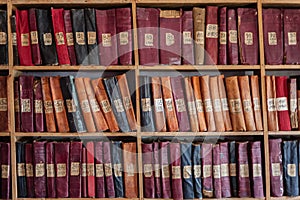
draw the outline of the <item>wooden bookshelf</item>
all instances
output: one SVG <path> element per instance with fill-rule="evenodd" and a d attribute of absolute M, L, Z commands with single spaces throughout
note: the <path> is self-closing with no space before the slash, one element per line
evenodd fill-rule
<path fill-rule="evenodd" d="M 159 65 L 157 66 L 139 66 L 137 67 L 141 70 L 178 70 L 197 71 L 212 71 L 216 70 L 216 71 L 220 70 L 224 71 L 229 70 L 260 70 L 261 66 L 259 65 L 216 65 L 170 65 L 172 66 L 166 65 Z"/>
<path fill-rule="evenodd" d="M 59 132 L 52 133 L 30 132 L 32 133 L 26 132 L 16 132 L 15 131 L 14 136 L 19 137 L 96 137 L 94 138 L 101 137 L 137 137 L 137 133 L 136 132 L 120 133 L 119 132 L 113 133 L 57 133 Z"/>
<path fill-rule="evenodd" d="M 13 68 L 14 70 L 23 71 L 97 71 L 114 70 L 112 71 L 132 70 L 136 69 L 136 66 L 14 66 Z"/>
<path fill-rule="evenodd" d="M 263 136 L 265 132 L 261 131 L 255 131 L 253 132 L 141 132 L 141 136 L 144 137 L 199 137 L 208 136 L 212 137 L 229 136 L 246 136 L 244 137 L 251 136 Z"/>

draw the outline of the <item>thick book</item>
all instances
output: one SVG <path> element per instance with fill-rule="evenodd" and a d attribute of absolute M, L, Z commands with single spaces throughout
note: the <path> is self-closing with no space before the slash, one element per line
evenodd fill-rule
<path fill-rule="evenodd" d="M 183 199 L 183 190 L 181 164 L 181 154 L 180 143 L 171 142 L 169 146 L 170 146 L 170 158 L 172 177 L 172 181 L 171 185 L 172 189 L 172 198 L 175 200 L 179 200 Z"/>
<path fill-rule="evenodd" d="M 55 171 L 55 154 L 54 143 L 56 142 L 48 142 L 45 144 L 46 154 L 46 159 L 45 157 L 46 165 L 46 175 L 47 179 L 46 183 L 47 197 L 50 198 L 56 198 L 56 190 Z"/>
<path fill-rule="evenodd" d="M 94 149 L 94 142 L 90 141 L 91 142 L 87 142 L 85 146 L 86 146 L 86 177 L 87 183 L 86 181 L 87 193 L 87 197 L 92 198 L 96 197 L 95 196 L 95 172 Z M 84 185 L 83 186 L 84 188 Z"/>
<path fill-rule="evenodd" d="M 219 30 L 218 23 L 218 7 L 216 6 L 206 6 L 206 12 L 205 21 L 206 25 L 205 38 L 205 51 L 206 49 L 205 58 L 205 64 L 212 65 L 217 65 L 218 63 L 218 51 L 219 49 L 218 44 L 219 40 L 219 35 L 218 28 Z"/>
<path fill-rule="evenodd" d="M 124 197 L 124 188 L 123 165 L 123 157 L 122 142 L 120 141 L 113 141 L 111 145 L 112 159 L 113 173 L 113 177 L 115 190 L 115 194 L 116 198 L 120 198 Z"/>
<path fill-rule="evenodd" d="M 264 9 L 263 10 L 263 28 L 264 44 L 265 60 L 267 65 L 278 65 L 283 64 L 284 53 L 283 49 L 284 45 L 283 34 L 283 14 L 281 9 L 273 8 L 266 8 Z"/>
<path fill-rule="evenodd" d="M 266 92 L 267 104 L 267 108 L 268 130 L 271 131 L 277 131 L 279 130 L 278 121 L 278 115 L 276 105 L 276 89 L 275 76 L 265 76 Z"/>
<path fill-rule="evenodd" d="M 230 8 L 227 12 L 227 31 L 228 43 L 227 48 L 228 64 L 231 65 L 235 65 L 239 64 L 239 44 L 238 37 L 237 20 L 237 16 L 236 11 L 234 8 Z"/>
<path fill-rule="evenodd" d="M 167 65 L 180 65 L 181 63 L 181 51 L 182 43 L 181 38 L 182 38 L 181 34 L 182 28 L 182 10 L 176 11 L 178 10 L 160 10 L 159 34 L 160 44 L 160 49 L 159 53 L 160 57 L 160 64 Z"/>
<path fill-rule="evenodd" d="M 147 198 L 155 198 L 155 183 L 154 179 L 153 160 L 153 144 L 151 143 L 143 143 L 142 146 L 142 155 L 143 161 L 142 159 L 143 165 L 143 177 L 144 193 L 144 197 Z"/>
<path fill-rule="evenodd" d="M 81 186 L 82 184 L 81 191 L 81 197 L 85 198 L 88 197 L 87 186 L 87 149 L 84 145 L 82 148 L 82 155 L 81 172 Z"/>
<path fill-rule="evenodd" d="M 202 182 L 202 187 L 203 197 L 212 198 L 214 194 L 213 191 L 214 187 L 213 189 L 213 148 L 212 144 L 204 143 L 202 143 L 201 148 L 202 167 L 203 174 L 202 177 L 203 177 Z"/>
<path fill-rule="evenodd" d="M 14 111 L 15 117 L 15 130 L 16 132 L 20 132 L 21 130 L 21 122 L 20 105 L 20 93 L 19 80 L 17 77 L 14 81 L 14 105 L 15 113 Z"/>
<path fill-rule="evenodd" d="M 192 169 L 193 173 L 193 178 L 194 194 L 194 198 L 202 199 L 202 169 L 201 162 L 202 164 L 201 157 L 201 153 L 202 149 L 200 144 L 192 144 L 192 159 L 193 167 Z"/>
<path fill-rule="evenodd" d="M 223 118 L 225 127 L 226 132 L 227 131 L 232 131 L 232 126 L 231 122 L 229 109 L 227 95 L 224 83 L 224 75 L 219 75 L 218 78 L 218 86 L 220 98 L 221 102 Z"/>
<path fill-rule="evenodd" d="M 114 9 L 109 9 L 105 10 L 96 10 L 96 17 L 98 40 L 99 47 L 100 61 L 101 65 L 107 66 L 110 65 L 117 65 L 118 63 L 118 51 L 117 46 L 116 25 L 116 10 Z"/>
<path fill-rule="evenodd" d="M 23 198 L 27 197 L 27 192 L 26 177 L 25 158 L 25 144 L 27 143 L 21 142 L 17 142 L 16 145 L 16 153 L 17 171 L 17 182 L 18 196 L 19 198 Z"/>
<path fill-rule="evenodd" d="M 207 127 L 206 122 L 204 108 L 202 97 L 200 81 L 200 77 L 198 76 L 192 76 L 191 78 L 193 90 L 195 98 L 195 102 L 196 106 L 197 115 L 199 126 L 199 131 L 202 132 L 207 131 Z"/>
<path fill-rule="evenodd" d="M 137 11 L 137 17 L 138 37 L 139 59 L 139 64 L 142 65 L 158 65 L 159 63 L 159 10 L 155 8 L 139 8 L 138 6 Z"/>
<path fill-rule="evenodd" d="M 197 112 L 195 99 L 193 90 L 192 85 L 191 77 L 183 77 L 184 81 L 186 100 L 189 117 L 190 125 L 192 133 L 193 132 L 199 132 L 199 125 L 197 116 Z"/>
<path fill-rule="evenodd" d="M 71 141 L 70 144 L 70 153 L 69 155 L 70 169 L 68 173 L 69 173 L 69 197 L 72 198 L 81 198 L 81 192 L 82 188 L 81 179 L 82 170 L 81 172 L 82 156 L 82 146 L 83 146 L 81 141 Z"/>
<path fill-rule="evenodd" d="M 1 164 L 1 198 L 4 199 L 10 199 L 11 197 L 11 171 L 10 173 L 11 165 L 11 161 L 10 154 L 11 152 L 10 147 L 10 143 L 9 143 L 4 142 L 0 144 L 1 156 L 0 162 Z"/>
<path fill-rule="evenodd" d="M 194 188 L 193 180 L 194 182 L 193 173 L 193 166 L 192 162 L 193 162 L 192 146 L 193 148 L 192 143 L 182 143 L 180 144 L 181 152 L 181 158 L 182 174 L 182 178 L 183 194 L 183 198 L 186 199 L 195 199 Z M 199 154 L 200 156 L 200 151 Z"/>
<path fill-rule="evenodd" d="M 40 41 L 38 35 L 38 31 L 36 14 L 36 10 L 35 8 L 31 8 L 28 10 L 29 16 L 29 23 L 30 37 L 32 56 L 32 61 L 34 65 L 40 65 L 42 64 L 42 60 L 40 46 Z"/>
<path fill-rule="evenodd" d="M 43 101 L 42 90 L 42 86 L 41 79 L 36 77 L 34 80 L 33 88 L 34 102 L 34 121 L 35 131 L 38 132 L 44 132 L 45 128 L 44 127 L 44 116 Z"/>
<path fill-rule="evenodd" d="M 49 77 L 44 77 L 46 76 L 42 77 L 41 78 L 42 89 L 43 103 L 43 107 L 45 115 L 45 123 L 47 132 L 56 132 L 56 124 L 55 120 L 53 104 L 51 91 L 50 86 Z"/>
<path fill-rule="evenodd" d="M 221 177 L 221 171 L 220 154 L 220 145 L 218 144 L 214 144 L 213 147 L 213 183 L 214 197 L 218 198 L 222 198 Z"/>
<path fill-rule="evenodd" d="M 73 66 L 77 64 L 76 57 L 75 49 L 74 44 L 74 39 L 72 23 L 71 18 L 71 11 L 69 10 L 64 10 L 63 14 L 65 30 L 66 34 L 66 46 L 67 44 L 68 53 L 71 65 L 73 65 Z"/>
<path fill-rule="evenodd" d="M 241 198 L 251 197 L 250 178 L 249 167 L 248 148 L 248 142 L 238 142 L 237 145 L 237 165 L 238 171 L 237 169 L 238 175 L 238 196 Z"/>
<path fill-rule="evenodd" d="M 26 180 L 27 194 L 27 198 L 33 198 L 35 193 L 33 187 L 34 189 L 34 175 L 33 158 L 33 144 L 31 143 L 26 143 L 25 146 L 25 160 L 26 176 Z"/>
<path fill-rule="evenodd" d="M 12 37 L 13 53 L 13 64 L 14 66 L 18 66 L 19 64 L 18 45 L 17 47 L 17 35 L 16 31 L 17 27 L 16 20 L 16 16 L 14 15 L 12 15 L 10 19 L 11 21 L 11 31 Z"/>
<path fill-rule="evenodd" d="M 255 123 L 257 132 L 258 131 L 262 131 L 263 129 L 263 124 L 262 126 L 263 121 L 262 120 L 262 116 L 260 96 L 260 92 L 259 79 L 257 75 L 253 75 L 251 76 L 250 77 L 250 83 L 251 93 L 253 108 Z"/>
<path fill-rule="evenodd" d="M 98 141 L 96 142 L 95 143 L 95 172 L 96 170 L 95 177 L 95 182 L 96 198 L 105 198 L 105 189 L 106 191 L 105 182 L 104 174 L 103 157 L 104 154 L 103 149 L 103 143 L 102 141 Z"/>
<path fill-rule="evenodd" d="M 238 21 L 238 33 L 240 54 L 240 58 L 241 64 L 248 65 L 257 65 L 258 63 L 258 50 L 259 46 L 258 41 L 258 27 L 257 16 L 257 12 L 256 8 L 239 8 L 237 9 Z"/>
<path fill-rule="evenodd" d="M 160 160 L 161 153 L 160 153 L 161 151 L 159 145 L 160 145 L 159 142 L 153 142 L 153 164 L 155 187 L 155 197 L 158 198 L 162 198 L 162 186 L 161 179 L 162 181 L 161 170 Z"/>
<path fill-rule="evenodd" d="M 194 45 L 195 51 L 195 64 L 198 65 L 202 65 L 204 64 L 205 54 L 205 17 L 206 13 L 205 8 L 201 8 L 195 7 L 193 9 L 193 17 L 194 31 L 194 35 L 195 47 Z"/>
<path fill-rule="evenodd" d="M 289 93 L 289 110 L 291 126 L 291 129 L 298 129 L 298 110 L 297 99 L 298 101 L 297 94 L 297 79 L 295 78 L 290 78 L 288 83 Z"/>
<path fill-rule="evenodd" d="M 300 117 L 300 110 L 299 112 L 300 108 L 300 100 L 299 102 L 300 98 L 300 77 L 296 77 L 297 83 L 296 82 L 297 88 L 297 104 L 298 112 L 297 110 L 298 116 L 298 130 L 300 130 L 300 123 L 299 125 Z"/>
<path fill-rule="evenodd" d="M 163 100 L 162 96 L 161 84 L 162 86 L 160 77 L 151 77 L 152 94 L 153 98 L 154 108 L 153 112 L 155 120 L 155 125 L 156 131 L 161 132 L 166 132 L 166 119 L 165 114 Z"/>
<path fill-rule="evenodd" d="M 7 77 L 5 76 L 0 76 L 0 89 L 1 87 L 0 94 L 0 133 L 1 131 L 3 132 L 8 131 L 8 100 L 7 102 L 8 96 L 8 92 L 7 85 L 8 87 L 7 81 Z M 24 96 L 24 93 L 23 94 Z"/>
<path fill-rule="evenodd" d="M 227 198 L 231 197 L 231 187 L 230 183 L 231 183 L 230 179 L 229 154 L 229 142 L 222 142 L 219 144 L 220 150 L 220 161 L 221 179 L 221 190 L 222 198 Z"/>
<path fill-rule="evenodd" d="M 231 141 L 230 143 L 229 141 L 229 165 L 230 185 L 233 198 L 234 197 L 238 197 L 238 187 L 237 170 L 237 160 L 236 143 L 235 141 Z"/>
<path fill-rule="evenodd" d="M 35 198 L 45 198 L 47 195 L 46 178 L 47 180 L 46 167 L 46 141 L 34 141 L 33 144 L 33 155 L 34 175 L 34 187 L 29 189 L 34 190 L 34 194 Z M 47 172 L 48 174 L 48 169 Z"/>
<path fill-rule="evenodd" d="M 167 142 L 161 142 L 159 143 L 160 151 L 160 157 L 161 171 L 162 177 L 161 181 L 162 189 L 162 198 L 171 198 L 172 196 L 170 170 L 170 142 L 166 141 Z"/>
<path fill-rule="evenodd" d="M 42 60 L 42 64 L 45 65 L 58 65 L 58 57 L 55 44 L 55 40 L 52 23 L 51 14 L 50 10 L 46 9 L 36 9 L 36 15 L 38 31 L 38 36 L 40 43 L 40 48 Z"/>
<path fill-rule="evenodd" d="M 219 9 L 219 30 L 218 35 L 219 33 L 219 51 L 218 64 L 221 65 L 227 65 L 227 7 L 223 7 Z"/>
<path fill-rule="evenodd" d="M 186 65 L 186 64 L 190 65 L 194 65 L 195 64 L 194 49 L 194 40 L 193 15 L 193 11 L 183 11 L 182 18 L 182 64 Z"/>
<path fill-rule="evenodd" d="M 108 198 L 115 198 L 115 190 L 113 176 L 113 170 L 111 152 L 111 142 L 103 142 L 103 161 L 104 167 L 105 181 L 105 185 L 106 193 Z"/>

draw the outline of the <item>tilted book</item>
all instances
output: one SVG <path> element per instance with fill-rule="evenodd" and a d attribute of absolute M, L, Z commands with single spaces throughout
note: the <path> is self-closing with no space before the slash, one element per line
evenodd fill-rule
<path fill-rule="evenodd" d="M 54 113 L 54 111 L 52 97 L 50 86 L 50 84 L 49 77 L 41 77 L 42 90 L 43 102 L 43 107 L 45 115 L 45 123 L 47 132 L 56 132 L 56 123 Z"/>
<path fill-rule="evenodd" d="M 199 126 L 199 131 L 203 132 L 206 131 L 207 131 L 207 127 L 206 123 L 204 107 L 202 97 L 200 81 L 200 77 L 198 76 L 192 76 L 191 78 L 195 100 L 197 115 Z"/>
<path fill-rule="evenodd" d="M 162 94 L 161 85 L 161 81 L 160 77 L 151 77 L 152 85 L 151 83 L 152 89 L 152 94 L 154 106 L 153 115 L 154 113 L 156 131 L 161 132 L 165 132 L 166 130 L 166 119 L 165 114 L 163 101 Z"/>

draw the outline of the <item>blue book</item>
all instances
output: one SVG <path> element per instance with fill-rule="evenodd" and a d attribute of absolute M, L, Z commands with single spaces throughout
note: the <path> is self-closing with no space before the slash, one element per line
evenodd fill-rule
<path fill-rule="evenodd" d="M 182 155 L 181 157 L 182 173 L 183 181 L 182 179 L 183 191 L 183 198 L 186 199 L 194 199 L 194 189 L 193 182 L 192 163 L 192 144 L 190 143 L 181 143 L 181 151 Z"/>
<path fill-rule="evenodd" d="M 114 178 L 115 194 L 116 198 L 124 197 L 124 189 L 123 170 L 123 164 L 122 166 L 123 161 L 122 146 L 122 142 L 120 141 L 113 141 L 112 144 L 112 155 L 113 169 L 114 173 L 113 174 Z"/>
<path fill-rule="evenodd" d="M 199 144 L 193 144 L 193 150 L 192 148 L 193 154 L 192 152 L 193 159 L 193 172 L 194 190 L 194 198 L 201 199 L 203 198 L 202 192 L 202 188 L 201 171 L 201 145 Z"/>
<path fill-rule="evenodd" d="M 27 192 L 26 179 L 25 160 L 25 143 L 21 142 L 17 142 L 16 145 L 16 153 L 17 167 L 17 181 L 18 197 L 21 198 L 27 197 Z"/>
<path fill-rule="evenodd" d="M 230 178 L 232 194 L 233 197 L 237 197 L 238 195 L 238 184 L 237 179 L 236 160 L 236 142 L 234 141 L 230 142 L 229 143 L 229 147 L 230 167 Z"/>

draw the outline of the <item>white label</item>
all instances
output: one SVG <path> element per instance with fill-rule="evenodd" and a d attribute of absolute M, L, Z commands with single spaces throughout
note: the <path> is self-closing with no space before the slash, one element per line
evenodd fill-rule
<path fill-rule="evenodd" d="M 206 31 L 206 38 L 218 38 L 218 25 L 216 24 L 207 24 Z"/>
<path fill-rule="evenodd" d="M 88 163 L 87 166 L 87 176 L 94 176 L 95 172 L 94 165 L 94 163 Z"/>
<path fill-rule="evenodd" d="M 6 112 L 8 110 L 7 99 L 8 98 L 0 98 L 0 111 L 2 112 Z"/>
<path fill-rule="evenodd" d="M 124 112 L 124 109 L 121 99 L 116 99 L 118 100 L 114 100 L 114 104 L 117 111 L 118 112 Z"/>
<path fill-rule="evenodd" d="M 262 175 L 261 164 L 253 164 L 253 177 L 261 177 Z"/>
<path fill-rule="evenodd" d="M 297 33 L 295 32 L 288 32 L 288 45 L 297 45 Z"/>
<path fill-rule="evenodd" d="M 122 170 L 122 164 L 114 164 L 114 173 L 116 177 L 122 177 L 123 168 Z"/>
<path fill-rule="evenodd" d="M 111 34 L 109 33 L 103 33 L 102 36 L 102 46 L 105 47 L 110 47 L 112 45 L 111 40 Z"/>
<path fill-rule="evenodd" d="M 160 164 L 154 164 L 155 178 L 160 178 Z"/>
<path fill-rule="evenodd" d="M 71 162 L 71 169 L 70 176 L 79 176 L 80 174 L 80 162 Z"/>
<path fill-rule="evenodd" d="M 181 179 L 181 167 L 179 166 L 172 166 L 172 179 Z"/>
<path fill-rule="evenodd" d="M 103 100 L 102 102 L 101 100 L 101 104 L 100 102 L 103 112 L 106 113 L 107 113 L 111 111 L 111 107 L 108 100 Z"/>
<path fill-rule="evenodd" d="M 204 165 L 203 168 L 203 178 L 206 178 L 211 177 L 212 173 L 212 166 L 210 165 Z"/>
<path fill-rule="evenodd" d="M 2 179 L 8 179 L 10 175 L 10 166 L 8 165 L 3 165 L 2 163 L 1 168 L 2 172 L 1 170 L 2 173 L 1 174 Z"/>
<path fill-rule="evenodd" d="M 25 47 L 23 46 L 29 46 L 30 45 L 29 38 L 29 33 L 23 33 L 25 34 L 21 34 L 21 46 Z"/>
<path fill-rule="evenodd" d="M 268 98 L 267 101 L 268 111 L 273 112 L 271 111 L 276 111 L 276 109 L 275 98 Z"/>
<path fill-rule="evenodd" d="M 281 172 L 280 163 L 272 163 L 272 176 L 281 176 Z"/>
<path fill-rule="evenodd" d="M 21 99 L 21 111 L 22 113 L 31 112 L 31 110 L 30 99 Z"/>
<path fill-rule="evenodd" d="M 225 45 L 227 44 L 227 33 L 225 32 L 220 32 L 220 44 Z"/>
<path fill-rule="evenodd" d="M 45 113 L 53 113 L 53 108 L 52 101 L 44 101 L 44 105 Z"/>
<path fill-rule="evenodd" d="M 64 111 L 64 101 L 62 100 L 54 100 L 53 103 L 54 103 L 54 107 L 56 112 L 59 113 Z"/>
<path fill-rule="evenodd" d="M 156 113 L 157 112 L 163 112 L 164 108 L 163 110 L 163 102 L 162 98 L 158 98 L 160 99 L 156 99 L 154 100 L 155 106 Z"/>
<path fill-rule="evenodd" d="M 94 32 L 88 31 L 87 34 L 88 40 L 88 44 L 91 45 L 96 44 L 97 37 L 96 36 L 96 32 Z"/>
<path fill-rule="evenodd" d="M 79 45 L 85 45 L 85 37 L 84 32 L 76 32 L 76 43 Z"/>
<path fill-rule="evenodd" d="M 229 30 L 229 42 L 231 43 L 235 43 L 236 45 L 237 41 L 237 31 L 235 30 Z"/>
<path fill-rule="evenodd" d="M 230 102 L 230 111 L 233 113 L 238 113 L 242 111 L 241 102 L 241 100 L 239 99 L 230 99 L 229 104 Z"/>
<path fill-rule="evenodd" d="M 170 99 L 165 99 L 166 107 L 168 111 L 173 111 L 172 98 L 168 98 Z"/>
<path fill-rule="evenodd" d="M 170 177 L 169 166 L 170 165 L 162 165 L 162 178 L 169 178 Z"/>
<path fill-rule="evenodd" d="M 46 165 L 47 171 L 47 177 L 55 177 L 55 173 L 54 164 L 48 164 Z"/>
<path fill-rule="evenodd" d="M 251 100 L 250 99 L 247 99 L 243 100 L 243 102 L 244 112 L 248 112 L 248 113 L 252 111 L 252 107 Z"/>
<path fill-rule="evenodd" d="M 223 111 L 229 111 L 229 108 L 227 98 L 223 98 L 221 99 L 222 107 Z"/>
<path fill-rule="evenodd" d="M 260 99 L 258 98 L 253 98 L 253 101 L 254 111 L 260 111 L 261 109 L 260 103 Z"/>
<path fill-rule="evenodd" d="M 211 99 L 205 99 L 204 101 L 205 111 L 208 112 L 213 112 L 213 108 Z"/>
<path fill-rule="evenodd" d="M 197 43 L 195 44 L 204 45 L 204 32 L 202 31 L 197 31 L 196 34 L 196 38 L 195 36 L 196 40 L 195 42 Z"/>
<path fill-rule="evenodd" d="M 281 98 L 276 98 L 276 107 L 277 111 L 286 111 L 288 110 L 288 106 L 287 99 L 286 97 L 279 97 Z"/>
<path fill-rule="evenodd" d="M 196 108 L 194 100 L 193 102 L 188 102 L 188 109 L 190 114 L 192 115 L 196 115 Z"/>
<path fill-rule="evenodd" d="M 276 32 L 268 32 L 268 41 L 269 45 L 277 45 L 277 37 Z"/>
<path fill-rule="evenodd" d="M 220 99 L 215 99 L 213 102 L 213 104 L 214 108 L 213 106 L 214 112 L 221 112 L 222 111 L 221 107 L 221 103 Z"/>
<path fill-rule="evenodd" d="M 96 172 L 96 177 L 103 177 L 104 175 L 104 173 L 103 164 L 95 164 Z"/>
<path fill-rule="evenodd" d="M 127 31 L 125 32 L 120 32 L 119 34 L 119 38 L 120 42 L 119 40 L 121 46 L 126 45 L 130 42 L 129 41 L 128 37 L 129 39 L 128 35 L 129 35 Z"/>
<path fill-rule="evenodd" d="M 228 164 L 221 164 L 221 176 L 224 177 L 228 177 L 229 175 L 229 168 Z"/>
<path fill-rule="evenodd" d="M 185 112 L 186 110 L 185 103 L 184 99 L 176 99 L 176 104 L 177 112 Z"/>
<path fill-rule="evenodd" d="M 135 165 L 132 164 L 134 163 L 129 163 L 127 166 L 127 176 L 132 177 L 134 176 L 135 170 Z"/>
<path fill-rule="evenodd" d="M 126 110 L 130 109 L 132 105 L 131 104 L 131 100 L 130 96 L 126 96 L 128 97 L 123 97 L 123 101 L 125 109 Z"/>
<path fill-rule="evenodd" d="M 38 44 L 38 35 L 37 31 L 31 31 L 30 34 L 31 44 Z"/>
<path fill-rule="evenodd" d="M 221 178 L 221 174 L 220 165 L 214 165 L 213 168 L 213 177 L 216 178 Z"/>
<path fill-rule="evenodd" d="M 193 166 L 194 168 L 194 178 L 201 178 L 201 165 L 195 165 Z"/>
<path fill-rule="evenodd" d="M 106 177 L 111 176 L 113 175 L 112 170 L 112 164 L 110 163 L 105 163 L 104 166 L 105 175 Z"/>
<path fill-rule="evenodd" d="M 92 111 L 95 112 L 99 112 L 100 110 L 100 108 L 98 103 L 96 99 L 91 99 L 90 102 Z"/>
<path fill-rule="evenodd" d="M 147 46 L 152 47 L 154 43 L 154 39 L 153 34 L 145 34 L 145 44 L 143 45 Z"/>
<path fill-rule="evenodd" d="M 297 110 L 297 99 L 290 99 L 290 111 L 292 112 L 296 112 Z"/>
<path fill-rule="evenodd" d="M 152 164 L 144 164 L 144 175 L 147 179 L 148 178 L 152 177 L 153 173 Z"/>
<path fill-rule="evenodd" d="M 17 166 L 17 174 L 20 178 L 21 177 L 26 175 L 25 163 L 18 163 Z"/>
<path fill-rule="evenodd" d="M 253 45 L 253 33 L 251 32 L 245 32 L 244 35 L 245 44 L 251 46 L 249 45 Z"/>
<path fill-rule="evenodd" d="M 86 177 L 87 175 L 87 164 L 86 163 L 82 163 L 82 177 Z"/>
<path fill-rule="evenodd" d="M 45 168 L 44 163 L 39 163 L 35 165 L 35 177 L 41 177 L 45 175 Z"/>
<path fill-rule="evenodd" d="M 294 164 L 288 164 L 287 167 L 287 174 L 291 177 L 296 177 L 296 165 Z"/>
<path fill-rule="evenodd" d="M 83 100 L 81 103 L 81 107 L 83 112 L 86 113 L 90 113 L 91 112 L 90 107 L 88 100 Z"/>
<path fill-rule="evenodd" d="M 242 178 L 249 177 L 249 168 L 248 164 L 241 164 L 239 167 L 239 172 L 241 173 L 239 173 Z"/>
<path fill-rule="evenodd" d="M 52 45 L 52 34 L 50 33 L 44 33 L 43 36 L 44 44 L 45 46 L 49 46 Z"/>
<path fill-rule="evenodd" d="M 188 179 L 191 178 L 192 174 L 192 167 L 190 166 L 184 166 L 183 169 L 183 177 L 184 179 Z"/>
<path fill-rule="evenodd" d="M 42 100 L 34 100 L 35 112 L 37 114 L 42 114 L 43 112 L 43 105 Z"/>
<path fill-rule="evenodd" d="M 57 164 L 57 177 L 65 177 L 66 175 L 66 164 L 64 163 L 59 163 L 61 164 Z"/>
<path fill-rule="evenodd" d="M 196 103 L 197 112 L 204 112 L 203 105 L 203 101 L 199 99 L 198 100 L 197 98 Z"/>
<path fill-rule="evenodd" d="M 15 47 L 17 44 L 17 35 L 14 31 L 14 33 L 12 33 L 12 43 Z"/>
<path fill-rule="evenodd" d="M 75 103 L 73 99 L 66 99 L 66 104 L 68 111 L 68 113 L 71 113 L 76 112 L 76 108 Z"/>
<path fill-rule="evenodd" d="M 71 31 L 70 33 L 66 33 L 67 45 L 68 46 L 73 46 L 74 45 L 74 41 L 73 34 Z"/>
<path fill-rule="evenodd" d="M 165 40 L 166 38 L 166 46 L 170 46 L 174 44 L 175 42 L 175 36 L 171 33 L 166 33 L 165 38 L 166 36 Z"/>
<path fill-rule="evenodd" d="M 63 32 L 59 32 L 55 34 L 57 45 L 64 45 L 65 43 L 64 36 Z"/>
<path fill-rule="evenodd" d="M 145 112 L 150 112 L 151 110 L 151 99 L 149 98 L 143 98 L 142 101 L 142 111 Z"/>
<path fill-rule="evenodd" d="M 192 35 L 190 31 L 183 31 L 183 44 L 192 44 Z"/>
<path fill-rule="evenodd" d="M 29 163 L 27 163 L 26 166 L 26 177 L 33 177 L 34 176 L 33 171 L 33 165 Z"/>
<path fill-rule="evenodd" d="M 230 165 L 230 176 L 236 176 L 236 164 L 234 163 L 230 163 L 229 167 Z"/>

